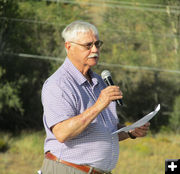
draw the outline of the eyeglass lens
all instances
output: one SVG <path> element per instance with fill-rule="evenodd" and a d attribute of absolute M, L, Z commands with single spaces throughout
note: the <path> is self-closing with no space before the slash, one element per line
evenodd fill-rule
<path fill-rule="evenodd" d="M 99 40 L 95 42 L 88 43 L 87 46 L 89 49 L 93 47 L 94 44 L 96 46 L 96 48 L 100 48 L 102 46 L 103 42 Z"/>

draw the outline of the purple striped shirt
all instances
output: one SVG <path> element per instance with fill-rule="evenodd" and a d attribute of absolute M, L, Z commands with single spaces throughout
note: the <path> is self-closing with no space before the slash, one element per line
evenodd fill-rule
<path fill-rule="evenodd" d="M 101 77 L 95 73 L 90 70 L 90 74 L 92 79 L 91 85 L 87 80 L 82 74 L 71 62 L 67 57 L 64 62 L 60 68 L 46 80 L 43 86 L 42 93 L 42 102 L 44 111 L 43 118 L 44 125 L 46 132 L 46 137 L 44 147 L 44 152 L 51 151 L 57 158 L 77 164 L 89 165 L 98 168 L 102 170 L 109 171 L 116 167 L 115 166 L 117 162 L 119 154 L 119 143 L 117 134 L 112 136 L 111 133 L 117 129 L 117 125 L 119 121 L 116 112 L 116 106 L 115 102 L 111 102 L 109 106 L 100 113 L 89 125 L 84 131 L 74 138 L 65 142 L 66 143 L 60 143 L 55 137 L 50 128 L 54 125 L 64 120 L 68 119 L 72 117 L 80 114 L 93 105 L 97 99 L 102 89 L 104 89 L 106 86 Z"/>

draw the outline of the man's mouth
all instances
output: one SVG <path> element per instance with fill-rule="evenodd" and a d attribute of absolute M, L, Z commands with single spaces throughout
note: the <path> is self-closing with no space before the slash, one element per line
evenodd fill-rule
<path fill-rule="evenodd" d="M 98 58 L 100 56 L 97 54 L 93 54 L 89 56 L 87 57 L 89 58 Z"/>

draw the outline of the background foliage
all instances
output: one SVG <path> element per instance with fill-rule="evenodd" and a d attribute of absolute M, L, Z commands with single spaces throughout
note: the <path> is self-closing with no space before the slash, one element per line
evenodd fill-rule
<path fill-rule="evenodd" d="M 171 130 L 175 131 L 179 131 L 180 119 L 180 107 L 179 103 L 180 91 L 180 53 L 179 49 L 180 41 L 180 4 L 179 0 L 152 0 L 150 4 L 147 0 L 109 1 L 103 1 L 98 0 L 90 1 L 50 1 L 16 0 L 12 1 L 8 0 L 1 0 L 0 3 L 0 130 L 18 131 L 24 129 L 42 129 L 42 123 L 41 88 L 44 81 L 64 60 L 65 54 L 61 32 L 66 25 L 75 20 L 85 20 L 96 25 L 99 30 L 100 36 L 104 43 L 101 53 L 101 58 L 98 66 L 93 69 L 100 74 L 102 70 L 107 69 L 111 71 L 115 83 L 119 85 L 124 95 L 124 107 L 118 108 L 118 112 L 121 122 L 134 121 L 151 111 L 159 102 L 161 105 L 161 110 L 157 117 L 152 120 L 151 125 L 153 131 L 158 131 L 167 127 Z"/>

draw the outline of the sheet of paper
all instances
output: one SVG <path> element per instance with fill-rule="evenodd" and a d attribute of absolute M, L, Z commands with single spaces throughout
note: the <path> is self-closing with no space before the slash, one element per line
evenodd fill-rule
<path fill-rule="evenodd" d="M 112 133 L 113 134 L 111 135 L 116 134 L 123 131 L 126 132 L 131 131 L 129 130 L 134 130 L 136 128 L 144 125 L 145 124 L 155 116 L 160 109 L 160 105 L 159 103 L 155 110 L 145 116 L 131 125 L 124 127 Z"/>

